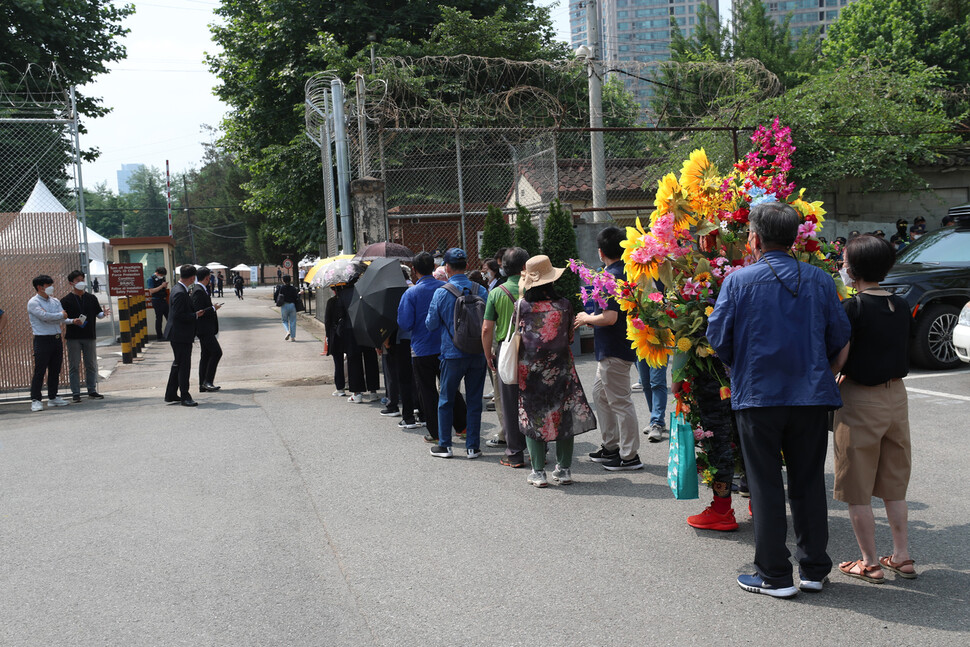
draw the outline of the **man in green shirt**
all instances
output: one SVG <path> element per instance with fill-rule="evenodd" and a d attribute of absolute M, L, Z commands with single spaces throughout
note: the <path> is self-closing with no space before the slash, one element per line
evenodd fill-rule
<path fill-rule="evenodd" d="M 506 339 L 519 296 L 520 274 L 530 254 L 522 248 L 514 247 L 506 251 L 502 260 L 502 267 L 508 279 L 489 293 L 486 303 L 482 337 L 487 362 L 493 374 L 496 407 L 502 432 L 500 436 L 487 441 L 488 446 L 502 446 L 502 434 L 506 445 L 505 456 L 499 461 L 504 465 L 515 467 L 524 467 L 525 436 L 521 433 L 518 421 L 518 384 L 504 384 L 497 376 L 496 366 L 501 342 Z"/>

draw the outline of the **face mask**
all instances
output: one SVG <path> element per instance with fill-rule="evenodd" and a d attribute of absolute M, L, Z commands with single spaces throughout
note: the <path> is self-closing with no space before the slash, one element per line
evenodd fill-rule
<path fill-rule="evenodd" d="M 506 277 L 507 275 L 505 270 L 503 269 L 505 268 L 500 268 L 500 274 L 502 277 Z"/>
<path fill-rule="evenodd" d="M 487 270 L 486 275 L 489 281 L 493 280 L 495 277 L 493 272 L 492 271 L 488 271 Z"/>
<path fill-rule="evenodd" d="M 45 287 L 45 293 L 49 296 L 53 296 L 54 292 L 54 288 L 53 285 L 52 285 Z"/>
<path fill-rule="evenodd" d="M 846 287 L 850 287 L 854 284 L 854 280 L 850 277 L 847 270 L 844 268 L 839 270 L 839 274 L 843 282 Z"/>
<path fill-rule="evenodd" d="M 87 288 L 85 281 L 78 281 L 78 282 L 74 284 L 74 288 L 77 290 L 83 291 Z"/>

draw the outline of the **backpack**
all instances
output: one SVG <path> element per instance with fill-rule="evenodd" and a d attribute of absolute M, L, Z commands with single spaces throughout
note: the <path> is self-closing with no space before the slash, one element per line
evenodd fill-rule
<path fill-rule="evenodd" d="M 454 311 L 452 340 L 455 347 L 462 352 L 469 354 L 483 354 L 484 350 L 482 344 L 482 331 L 484 318 L 485 302 L 481 297 L 466 288 L 462 290 L 450 283 L 446 283 L 443 287 L 456 297 Z"/>

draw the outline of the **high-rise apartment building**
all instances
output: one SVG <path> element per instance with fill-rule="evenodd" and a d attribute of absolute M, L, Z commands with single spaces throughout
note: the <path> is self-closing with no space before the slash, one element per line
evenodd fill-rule
<path fill-rule="evenodd" d="M 601 32 L 602 45 L 601 58 L 608 61 L 649 63 L 670 59 L 670 19 L 675 18 L 684 34 L 688 35 L 693 31 L 698 7 L 703 4 L 709 4 L 717 13 L 719 0 L 599 0 L 602 23 Z M 584 44 L 588 45 L 587 24 L 587 2 L 583 0 L 570 0 L 569 9 L 571 44 L 574 49 Z M 627 76 L 620 75 L 628 89 L 634 93 L 639 103 L 646 106 L 653 94 L 653 84 Z"/>
<path fill-rule="evenodd" d="M 790 31 L 796 40 L 804 32 L 818 29 L 821 35 L 825 35 L 829 27 L 837 18 L 842 8 L 854 0 L 763 0 L 769 16 L 779 23 L 791 13 Z"/>
<path fill-rule="evenodd" d="M 144 164 L 122 164 L 121 169 L 116 172 L 119 195 L 130 192 L 130 188 L 128 183 L 130 178 L 133 173 L 144 167 Z"/>

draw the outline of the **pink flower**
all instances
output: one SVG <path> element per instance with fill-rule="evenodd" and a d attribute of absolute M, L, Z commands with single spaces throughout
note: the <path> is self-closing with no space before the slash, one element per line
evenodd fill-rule
<path fill-rule="evenodd" d="M 657 303 L 661 303 L 663 300 L 663 295 L 658 292 L 654 292 L 647 295 L 650 300 Z"/>

